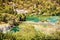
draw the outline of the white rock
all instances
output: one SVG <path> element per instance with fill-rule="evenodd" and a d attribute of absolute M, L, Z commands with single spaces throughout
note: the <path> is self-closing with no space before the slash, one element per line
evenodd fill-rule
<path fill-rule="evenodd" d="M 24 13 L 28 13 L 28 11 L 23 9 L 22 10 L 18 9 L 16 9 L 16 12 L 19 14 Z"/>

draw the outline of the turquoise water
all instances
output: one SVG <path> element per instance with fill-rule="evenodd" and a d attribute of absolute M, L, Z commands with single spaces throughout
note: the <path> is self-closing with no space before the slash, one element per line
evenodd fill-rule
<path fill-rule="evenodd" d="M 48 20 L 52 23 L 57 23 L 55 22 L 59 21 L 59 17 L 55 16 L 53 17 L 51 17 L 46 20 Z"/>
<path fill-rule="evenodd" d="M 40 21 L 39 18 L 35 17 L 28 17 L 27 16 L 26 21 L 30 21 L 39 22 Z"/>
<path fill-rule="evenodd" d="M 21 29 L 17 26 L 13 28 L 12 27 L 11 31 L 16 32 L 17 32 Z"/>
<path fill-rule="evenodd" d="M 39 17 L 31 16 L 33 17 L 28 17 L 27 16 L 26 21 L 29 21 L 38 22 L 45 19 L 46 20 L 47 20 L 52 23 L 56 23 L 60 18 L 56 16 L 50 17 L 46 19 L 45 16 L 42 20 L 42 18 L 37 18 Z M 20 31 L 20 28 L 17 26 L 13 28 L 10 30 L 14 32 Z M 43 26 L 46 27 L 46 25 Z"/>
<path fill-rule="evenodd" d="M 45 18 L 40 18 L 32 16 L 33 17 L 28 17 L 27 16 L 26 21 L 31 21 L 38 22 L 43 20 L 47 20 L 52 23 L 56 23 L 59 19 L 59 17 L 58 16 L 54 16 L 46 18 L 44 17 Z M 43 17 L 43 16 L 42 15 L 42 17 Z"/>

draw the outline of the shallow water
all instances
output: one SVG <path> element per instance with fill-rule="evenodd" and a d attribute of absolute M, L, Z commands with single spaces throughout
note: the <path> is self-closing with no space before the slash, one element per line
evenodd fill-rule
<path fill-rule="evenodd" d="M 27 17 L 26 20 L 27 21 L 39 22 L 40 21 L 39 18 L 35 17 Z"/>
<path fill-rule="evenodd" d="M 20 30 L 18 26 L 15 27 L 10 30 L 13 32 L 18 32 Z"/>
<path fill-rule="evenodd" d="M 37 23 L 37 22 L 41 22 L 43 20 L 45 21 L 48 20 L 50 23 L 55 23 L 60 20 L 60 18 L 57 16 L 48 17 L 48 18 L 45 17 L 43 19 L 38 17 L 34 17 L 33 15 L 32 17 L 28 17 L 26 18 L 26 21 L 31 21 Z M 16 32 L 19 31 L 19 27 L 15 27 L 11 29 L 11 31 Z M 46 27 L 46 25 L 43 26 Z M 44 19 L 45 19 L 45 20 Z"/>
<path fill-rule="evenodd" d="M 52 23 L 55 23 L 60 20 L 60 18 L 58 16 L 54 16 L 47 19 L 48 20 Z"/>
<path fill-rule="evenodd" d="M 53 16 L 46 18 L 48 17 L 44 17 L 44 19 L 42 15 L 42 17 L 38 17 L 30 16 L 32 17 L 28 17 L 27 16 L 26 21 L 30 21 L 37 22 L 44 20 L 42 21 L 46 21 L 46 20 L 52 23 L 55 23 L 60 20 L 59 16 Z"/>

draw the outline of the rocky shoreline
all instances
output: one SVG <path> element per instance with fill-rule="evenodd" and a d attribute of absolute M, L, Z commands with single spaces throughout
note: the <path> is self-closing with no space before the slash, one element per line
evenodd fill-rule
<path fill-rule="evenodd" d="M 56 23 L 52 24 L 54 23 L 44 22 L 38 22 L 26 21 L 27 22 L 23 22 L 22 24 L 26 24 L 29 25 L 29 24 L 33 26 L 34 27 L 36 31 L 41 31 L 45 33 L 49 33 L 47 34 L 53 33 L 60 30 L 57 28 L 60 28 L 60 26 L 59 26 L 60 24 L 56 25 L 58 24 Z"/>
<path fill-rule="evenodd" d="M 0 32 L 5 33 L 10 31 L 14 26 L 9 25 L 11 24 L 5 23 L 4 24 L 0 24 Z"/>
<path fill-rule="evenodd" d="M 47 33 L 48 32 L 54 32 L 58 30 L 59 32 L 60 24 L 56 23 L 43 22 L 34 22 L 30 21 L 26 21 L 21 23 L 23 24 L 26 25 L 24 24 L 28 25 L 32 25 L 35 29 L 37 31 L 42 31 Z M 0 32 L 1 32 L 5 33 L 10 31 L 14 26 L 9 25 L 11 24 L 6 23 L 2 23 L 1 25 L 0 23 Z M 23 25 L 22 24 L 22 26 L 23 26 Z"/>

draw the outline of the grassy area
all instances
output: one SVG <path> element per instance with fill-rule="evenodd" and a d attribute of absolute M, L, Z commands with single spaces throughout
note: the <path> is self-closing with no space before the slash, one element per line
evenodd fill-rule
<path fill-rule="evenodd" d="M 16 26 L 12 28 L 11 29 L 9 32 L 5 33 L 0 32 L 0 40 L 60 40 L 60 0 L 0 0 L 0 25 L 3 25 L 3 27 L 6 27 L 6 25 L 4 26 L 3 24 L 9 24 L 11 26 Z M 39 22 L 40 22 L 40 21 L 44 23 L 45 22 L 49 22 L 53 23 L 54 22 L 55 23 L 56 22 L 56 26 L 52 26 L 51 24 L 47 25 L 35 24 Z M 27 13 L 19 13 L 15 10 L 18 9 L 18 11 L 21 10 L 25 10 L 29 12 Z M 57 21 L 59 22 L 57 24 L 56 20 Z M 30 25 L 29 23 L 30 21 Z M 3 28 L 2 29 L 3 31 Z"/>
<path fill-rule="evenodd" d="M 29 24 L 23 24 L 23 23 L 19 25 L 19 27 L 20 31 L 14 32 L 9 32 L 5 34 L 1 33 L 0 34 L 0 40 L 59 40 L 60 38 L 60 32 L 58 31 L 55 32 L 50 34 L 46 33 L 46 35 L 44 31 L 36 31 L 33 25 Z"/>

